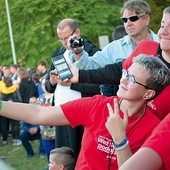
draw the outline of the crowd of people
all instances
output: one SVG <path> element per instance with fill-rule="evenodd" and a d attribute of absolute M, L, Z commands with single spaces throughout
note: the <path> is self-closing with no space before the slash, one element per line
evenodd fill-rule
<path fill-rule="evenodd" d="M 48 72 L 47 65 L 45 61 L 42 60 L 37 63 L 37 67 L 26 70 L 22 67 L 18 67 L 15 63 L 9 66 L 6 65 L 1 67 L 0 74 L 0 99 L 4 101 L 10 102 L 14 102 L 34 104 L 41 104 L 49 102 L 51 105 L 51 101 L 42 101 L 42 98 L 45 94 L 45 89 L 43 88 L 43 84 Z M 40 158 L 44 158 L 47 154 L 51 151 L 46 152 L 43 145 L 42 133 L 39 125 L 29 124 L 25 122 L 7 118 L 0 115 L 0 130 L 2 138 L 2 146 L 7 146 L 11 144 L 18 146 L 22 145 L 26 152 L 25 158 L 28 159 L 34 156 L 34 151 L 32 147 L 31 141 L 36 140 L 40 140 L 39 150 L 39 154 Z M 54 145 L 51 149 L 54 149 Z M 11 135 L 12 141 L 10 138 Z M 52 94 L 49 95 L 52 96 Z M 41 102 L 40 100 L 41 97 Z"/>
<path fill-rule="evenodd" d="M 25 70 L 14 65 L 8 66 L 4 66 L 1 72 L 0 91 L 1 95 L 0 106 L 0 119 L 6 123 L 1 123 L 1 130 L 4 146 L 8 145 L 8 131 L 11 130 L 14 146 L 22 144 L 27 153 L 26 158 L 34 157 L 34 152 L 31 147 L 30 141 L 38 138 L 40 141 L 40 158 L 46 154 L 50 170 L 65 169 L 102 169 L 115 170 L 120 168 L 121 170 L 132 169 L 161 170 L 170 169 L 168 151 L 169 135 L 169 116 L 170 110 L 168 101 L 170 90 L 170 42 L 170 6 L 164 9 L 160 28 L 157 35 L 148 27 L 151 19 L 151 12 L 148 2 L 141 0 L 130 0 L 125 2 L 121 10 L 121 19 L 124 25 L 119 27 L 122 33 L 119 38 L 116 38 L 102 50 L 97 47 L 87 39 L 84 39 L 84 45 L 74 48 L 70 45 L 72 39 L 80 37 L 80 29 L 78 23 L 73 19 L 68 18 L 61 21 L 57 26 L 57 36 L 62 45 L 60 49 L 54 52 L 52 57 L 62 54 L 69 61 L 69 65 L 73 75 L 72 78 L 61 81 L 59 76 L 51 73 L 55 68 L 53 63 L 48 71 L 45 61 L 38 61 L 36 69 Z M 22 137 L 20 130 L 21 121 L 24 126 L 29 126 L 32 130 L 27 129 L 28 134 L 27 137 Z M 63 161 L 63 155 L 68 158 L 66 162 Z M 34 98 L 34 103 L 30 102 Z M 113 87 L 117 87 L 116 91 Z M 115 33 L 114 36 L 119 35 Z M 32 136 L 36 134 L 35 138 Z"/>

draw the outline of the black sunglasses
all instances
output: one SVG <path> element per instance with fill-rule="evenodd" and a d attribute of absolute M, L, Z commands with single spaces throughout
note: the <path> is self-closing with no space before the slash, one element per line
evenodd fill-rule
<path fill-rule="evenodd" d="M 130 17 L 129 18 L 121 17 L 121 19 L 123 23 L 127 23 L 128 19 L 132 22 L 134 22 L 138 20 L 138 19 L 142 17 L 147 13 L 140 13 L 142 14 L 138 14 Z"/>

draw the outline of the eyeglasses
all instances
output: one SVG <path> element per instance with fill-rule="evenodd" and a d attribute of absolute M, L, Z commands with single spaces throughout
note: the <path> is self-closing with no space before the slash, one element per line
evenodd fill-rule
<path fill-rule="evenodd" d="M 140 13 L 142 14 L 138 14 L 130 17 L 129 18 L 121 17 L 121 19 L 123 23 L 127 23 L 128 20 L 132 21 L 130 22 L 135 22 L 136 21 L 140 18 L 144 16 L 146 13 Z"/>
<path fill-rule="evenodd" d="M 129 83 L 129 85 L 135 84 L 135 83 L 140 85 L 146 88 L 147 89 L 148 89 L 150 88 L 136 81 L 134 76 L 133 75 L 129 75 L 127 70 L 123 69 L 122 72 L 122 78 L 127 78 L 127 79 Z"/>
<path fill-rule="evenodd" d="M 60 42 L 68 40 L 68 38 L 74 34 L 77 28 L 75 28 L 71 34 L 72 35 L 62 38 L 58 38 L 59 43 Z"/>

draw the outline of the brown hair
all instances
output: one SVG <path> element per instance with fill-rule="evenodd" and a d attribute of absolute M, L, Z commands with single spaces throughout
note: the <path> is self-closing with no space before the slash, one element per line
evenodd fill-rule
<path fill-rule="evenodd" d="M 5 77 L 4 80 L 3 80 L 7 87 L 11 87 L 13 84 L 11 77 Z"/>
<path fill-rule="evenodd" d="M 145 13 L 151 17 L 151 10 L 147 2 L 142 0 L 129 0 L 125 2 L 123 8 L 121 10 L 121 15 L 123 15 L 125 9 L 126 10 L 131 11 L 137 13 L 135 14 Z"/>
<path fill-rule="evenodd" d="M 32 78 L 33 81 L 35 82 L 39 82 L 40 78 L 40 75 L 37 73 L 33 73 Z"/>
<path fill-rule="evenodd" d="M 50 155 L 53 155 L 54 156 L 54 160 L 53 161 L 57 164 L 61 164 L 66 168 L 64 169 L 69 170 L 73 169 L 74 161 L 74 154 L 72 149 L 68 147 L 62 147 L 60 148 L 56 148 L 52 150 L 51 149 Z"/>
<path fill-rule="evenodd" d="M 28 78 L 28 73 L 27 72 L 24 68 L 20 68 L 18 72 L 18 74 L 21 80 L 22 79 Z"/>
<path fill-rule="evenodd" d="M 47 67 L 47 65 L 46 61 L 42 60 L 40 60 L 39 62 L 38 60 L 37 66 L 40 65 Z"/>

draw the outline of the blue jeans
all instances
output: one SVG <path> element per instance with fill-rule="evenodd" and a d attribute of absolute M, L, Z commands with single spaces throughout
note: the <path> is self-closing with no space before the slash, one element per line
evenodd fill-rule
<path fill-rule="evenodd" d="M 42 139 L 43 146 L 47 157 L 49 163 L 49 161 L 50 151 L 54 149 L 55 147 L 55 140 L 48 140 Z"/>
<path fill-rule="evenodd" d="M 30 141 L 37 140 L 37 138 L 40 142 L 39 149 L 39 154 L 42 153 L 44 154 L 45 153 L 42 142 L 42 138 L 39 130 L 36 134 L 32 135 L 28 132 L 22 130 L 20 134 L 20 139 L 22 142 L 22 144 L 25 149 L 27 153 L 27 155 L 34 155 L 34 152 L 31 144 Z"/>

